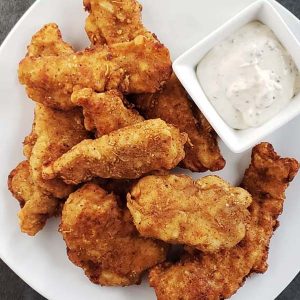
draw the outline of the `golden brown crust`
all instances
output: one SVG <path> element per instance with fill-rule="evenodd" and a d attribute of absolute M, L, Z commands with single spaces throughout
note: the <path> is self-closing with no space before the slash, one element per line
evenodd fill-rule
<path fill-rule="evenodd" d="M 142 236 L 156 238 L 174 244 L 183 244 L 192 246 L 204 252 L 214 252 L 224 249 L 230 249 L 238 243 L 244 238 L 246 230 L 246 223 L 249 218 L 249 212 L 246 208 L 251 204 L 252 198 L 248 192 L 240 188 L 232 187 L 230 184 L 215 176 L 207 176 L 194 182 L 190 177 L 182 175 L 168 175 L 166 176 L 150 176 L 142 178 L 133 188 L 127 197 L 127 205 L 133 217 L 135 225 Z"/>
<path fill-rule="evenodd" d="M 21 231 L 32 236 L 39 232 L 44 226 L 48 218 L 55 214 L 59 205 L 59 200 L 53 197 L 44 194 L 43 192 L 34 182 L 31 175 L 31 170 L 28 161 L 22 161 L 10 174 L 8 180 L 8 185 L 9 189 L 13 195 L 20 203 L 21 209 L 18 213 Z"/>
<path fill-rule="evenodd" d="M 101 44 L 110 44 L 127 42 L 132 40 L 139 35 L 152 35 L 143 25 L 141 19 L 141 14 L 142 6 L 135 0 L 116 1 L 108 0 L 85 0 L 84 3 L 85 9 L 90 13 L 86 21 L 85 29 L 90 40 L 94 45 Z"/>
<path fill-rule="evenodd" d="M 66 184 L 60 179 L 44 180 L 42 177 L 42 168 L 52 163 L 63 154 L 72 148 L 72 147 L 88 137 L 88 135 L 83 124 L 83 117 L 80 109 L 76 109 L 66 112 L 54 110 L 37 103 L 35 110 L 35 117 L 33 129 L 30 138 L 25 138 L 25 152 L 30 153 L 29 161 L 32 171 L 32 178 L 35 184 L 46 193 L 58 198 L 66 198 L 75 188 Z"/>
<path fill-rule="evenodd" d="M 195 104 L 189 99 L 188 95 L 174 73 L 164 88 L 160 93 L 152 94 L 139 95 L 133 100 L 136 105 L 138 110 L 148 119 L 156 118 L 160 118 L 173 125 L 178 128 L 181 132 L 185 132 L 189 135 L 190 142 L 185 145 L 186 156 L 182 162 L 181 166 L 196 172 L 204 172 L 208 170 L 215 171 L 223 169 L 225 165 L 225 161 L 220 152 L 217 142 L 217 136 L 212 128 Z"/>
<path fill-rule="evenodd" d="M 35 57 L 46 56 L 58 56 L 64 54 L 70 54 L 74 53 L 72 46 L 63 41 L 61 33 L 57 24 L 53 23 L 50 23 L 45 25 L 33 36 L 30 44 L 28 47 L 28 51 L 27 56 Z"/>
<path fill-rule="evenodd" d="M 110 178 L 117 179 L 132 179 L 139 178 L 143 175 L 156 170 L 168 170 L 174 168 L 184 157 L 184 145 L 187 140 L 186 134 L 180 133 L 179 130 L 159 119 L 143 122 L 117 130 L 110 134 L 95 140 L 86 140 L 77 145 L 57 160 L 50 166 L 44 170 L 44 178 L 52 178 L 56 176 L 63 178 L 65 182 L 75 184 L 89 180 L 94 177 Z"/>
<path fill-rule="evenodd" d="M 258 206 L 257 210 L 253 207 L 252 215 L 260 223 L 256 234 L 260 237 L 256 244 L 255 250 L 257 254 L 256 262 L 252 268 L 252 272 L 264 273 L 268 268 L 267 262 L 269 243 L 275 229 L 278 227 L 279 223 L 277 220 L 278 216 L 282 213 L 285 196 L 285 191 L 298 172 L 299 164 L 295 159 L 287 158 L 280 158 L 269 143 L 262 143 L 253 149 L 252 156 L 252 161 L 250 166 L 246 171 L 241 186 L 248 190 L 253 196 Z"/>
<path fill-rule="evenodd" d="M 118 91 L 114 90 L 103 93 L 96 93 L 91 89 L 86 88 L 73 92 L 71 100 L 75 104 L 83 107 L 84 120 L 85 128 L 90 131 L 96 130 L 97 136 L 99 137 L 103 135 L 108 134 L 118 129 L 142 122 L 144 119 L 138 112 L 131 108 L 125 106 L 126 101 L 122 94 Z"/>
<path fill-rule="evenodd" d="M 61 33 L 57 25 L 53 23 L 46 25 L 41 29 L 33 36 L 30 45 L 28 46 L 28 50 L 27 57 L 38 57 L 51 56 L 68 55 L 74 53 L 73 49 L 70 45 L 63 41 Z M 71 94 L 60 90 L 46 91 L 43 87 L 39 88 L 33 88 L 27 87 L 26 90 L 28 97 L 33 100 L 55 109 L 70 110 L 76 106 L 70 101 Z"/>
<path fill-rule="evenodd" d="M 188 253 L 177 263 L 173 265 L 165 264 L 154 268 L 150 274 L 150 284 L 154 287 L 159 300 L 169 300 L 222 299 L 231 297 L 243 283 L 246 277 L 252 272 L 264 272 L 266 269 L 266 261 L 268 254 L 268 248 L 269 242 L 277 223 L 277 217 L 281 213 L 283 204 L 285 197 L 284 193 L 290 181 L 292 181 L 298 170 L 299 166 L 297 160 L 286 158 L 280 158 L 274 151 L 271 145 L 266 143 L 262 143 L 253 149 L 251 165 L 245 174 L 242 185 L 246 189 L 252 194 L 253 201 L 250 207 L 251 219 L 248 226 L 245 239 L 235 247 L 229 250 L 225 250 L 215 254 Z"/>
<path fill-rule="evenodd" d="M 60 229 L 68 248 L 68 256 L 73 263 L 83 268 L 86 274 L 93 283 L 104 285 L 119 285 L 123 286 L 139 283 L 143 272 L 160 262 L 164 261 L 166 256 L 166 247 L 162 244 L 152 240 L 139 237 L 139 236 L 132 222 L 129 212 L 118 207 L 116 198 L 113 194 L 109 194 L 95 184 L 86 184 L 82 188 L 71 194 L 63 209 L 62 218 Z"/>
<path fill-rule="evenodd" d="M 82 87 L 91 88 L 98 92 L 102 92 L 106 90 L 117 89 L 125 93 L 138 93 L 147 92 L 151 93 L 159 90 L 169 78 L 171 74 L 171 63 L 168 49 L 154 39 L 149 39 L 142 36 L 138 36 L 131 42 L 116 44 L 109 46 L 102 46 L 69 55 L 37 57 L 26 57 L 20 62 L 19 69 L 19 78 L 20 82 L 29 88 L 40 89 L 50 92 L 58 90 L 65 94 L 73 92 L 74 87 L 78 85 Z"/>

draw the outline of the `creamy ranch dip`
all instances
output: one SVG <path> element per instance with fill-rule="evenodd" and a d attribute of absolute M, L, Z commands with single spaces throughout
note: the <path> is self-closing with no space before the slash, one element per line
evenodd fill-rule
<path fill-rule="evenodd" d="M 276 37 L 272 30 L 262 23 L 256 21 L 247 24 L 227 39 L 212 49 L 199 63 L 197 69 L 197 76 L 202 87 L 205 93 L 220 115 L 228 125 L 235 129 L 245 129 L 251 127 L 256 127 L 264 123 L 276 114 L 291 101 L 296 91 L 296 79 L 298 75 L 298 70 L 292 58 Z"/>

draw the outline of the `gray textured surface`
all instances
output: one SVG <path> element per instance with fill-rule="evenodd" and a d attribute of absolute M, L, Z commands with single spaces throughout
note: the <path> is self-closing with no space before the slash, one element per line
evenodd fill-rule
<path fill-rule="evenodd" d="M 19 300 L 19 299 L 26 300 L 40 300 L 45 299 L 33 290 L 16 275 L 0 260 L 0 299 L 3 300 L 12 300 L 10 299 Z M 2 42 L 10 30 L 27 9 L 35 0 L 0 0 L 0 43 Z M 300 300 L 300 274 L 299 274 L 288 287 L 276 300 Z M 281 0 L 280 2 L 300 18 L 300 0 Z"/>

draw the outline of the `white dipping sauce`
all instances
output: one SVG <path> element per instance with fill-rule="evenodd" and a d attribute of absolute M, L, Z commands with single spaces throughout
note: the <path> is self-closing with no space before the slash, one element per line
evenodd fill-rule
<path fill-rule="evenodd" d="M 271 29 L 259 22 L 255 21 L 248 24 L 242 28 L 230 37 L 215 47 L 199 62 L 197 69 L 197 75 L 201 85 L 205 93 L 220 115 L 228 125 L 235 129 L 245 129 L 251 127 L 256 127 L 264 123 L 270 119 L 289 103 L 295 94 L 296 86 L 296 78 L 298 74 L 298 70 L 292 58 L 276 37 Z"/>

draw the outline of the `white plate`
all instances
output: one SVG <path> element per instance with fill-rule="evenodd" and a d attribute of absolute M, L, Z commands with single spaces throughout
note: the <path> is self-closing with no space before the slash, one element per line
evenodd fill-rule
<path fill-rule="evenodd" d="M 0 257 L 25 281 L 48 299 L 62 299 L 67 300 L 92 299 L 128 300 L 155 299 L 154 291 L 144 282 L 142 286 L 136 286 L 125 288 L 104 288 L 91 284 L 80 269 L 71 264 L 67 259 L 64 242 L 57 232 L 58 220 L 51 220 L 43 231 L 35 238 L 31 238 L 19 232 L 16 214 L 19 208 L 17 203 L 7 190 L 7 175 L 22 159 L 22 140 L 30 132 L 33 115 L 33 103 L 27 99 L 23 87 L 18 83 L 17 74 L 18 63 L 24 55 L 32 35 L 46 22 L 57 22 L 61 28 L 65 39 L 77 48 L 88 46 L 88 41 L 83 30 L 85 15 L 82 9 L 82 0 L 44 0 L 36 2 L 16 26 L 3 44 L 0 50 L 0 131 L 1 140 L 0 153 L 1 157 L 0 180 Z M 184 51 L 254 0 L 185 0 L 144 0 L 144 22 L 171 50 L 173 59 Z M 233 298 L 238 299 L 274 299 L 288 284 L 295 276 L 300 269 L 299 255 L 300 251 L 299 229 L 300 225 L 300 204 L 297 191 L 300 187 L 300 175 L 292 184 L 287 193 L 287 200 L 284 212 L 280 219 L 281 225 L 272 240 L 269 259 L 270 267 L 267 273 L 251 277 Z M 300 141 L 298 137 L 300 118 L 297 118 L 286 126 L 267 138 L 281 155 L 300 158 Z M 233 154 L 221 143 L 222 150 L 227 162 L 226 169 L 219 173 L 234 184 L 238 184 L 249 161 L 250 152 L 239 155 Z M 300 22 L 278 5 L 279 10 L 300 39 Z"/>

